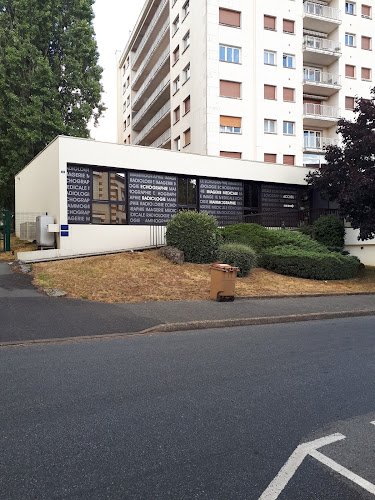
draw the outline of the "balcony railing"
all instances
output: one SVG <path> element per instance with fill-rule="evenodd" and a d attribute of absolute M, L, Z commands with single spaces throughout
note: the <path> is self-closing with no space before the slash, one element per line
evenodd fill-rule
<path fill-rule="evenodd" d="M 170 112 L 171 106 L 170 99 L 154 116 L 147 124 L 142 130 L 135 140 L 135 144 L 139 144 L 148 134 L 155 126 L 158 122 L 159 122 Z"/>
<path fill-rule="evenodd" d="M 168 46 L 159 58 L 144 82 L 138 90 L 135 95 L 133 102 L 133 108 L 136 106 L 139 100 L 147 88 L 153 80 L 155 76 L 166 61 L 170 56 L 170 49 L 169 44 Z"/>
<path fill-rule="evenodd" d="M 304 149 L 309 150 L 322 150 L 326 147 L 330 146 L 337 145 L 339 141 L 338 139 L 329 138 L 323 137 L 312 136 L 308 137 L 304 137 Z"/>
<path fill-rule="evenodd" d="M 165 77 L 152 94 L 137 113 L 133 119 L 132 123 L 133 127 L 138 123 L 158 96 L 170 83 L 170 76 L 169 74 L 166 78 Z"/>
<path fill-rule="evenodd" d="M 132 59 L 132 68 L 134 67 L 140 55 L 148 40 L 150 35 L 158 21 L 160 17 L 160 16 L 169 0 L 162 0 L 161 4 L 160 4 L 155 13 L 146 31 L 143 36 L 138 48 L 135 53 Z"/>
<path fill-rule="evenodd" d="M 166 131 L 149 146 L 152 147 L 157 148 L 163 145 L 169 141 L 171 137 L 171 130 L 170 128 Z"/>
<path fill-rule="evenodd" d="M 341 11 L 338 9 L 323 5 L 313 2 L 308 1 L 304 3 L 304 13 L 328 19 L 335 21 L 341 21 Z"/>
<path fill-rule="evenodd" d="M 305 35 L 303 41 L 303 49 L 311 49 L 320 50 L 332 53 L 341 53 L 341 44 L 340 42 L 322 38 L 313 36 Z"/>
<path fill-rule="evenodd" d="M 151 47 L 137 71 L 135 77 L 133 81 L 133 85 L 135 85 L 145 68 L 149 63 L 156 49 L 157 49 L 165 35 L 169 30 L 170 27 L 169 18 L 164 24 Z"/>
<path fill-rule="evenodd" d="M 325 72 L 317 70 L 309 69 L 304 69 L 303 79 L 305 83 L 309 83 L 326 85 L 339 86 L 341 85 L 341 79 L 340 75 L 332 74 L 334 73 Z"/>
<path fill-rule="evenodd" d="M 303 115 L 315 116 L 325 118 L 339 119 L 340 115 L 340 109 L 334 106 L 325 105 L 310 103 L 304 103 L 303 108 Z"/>

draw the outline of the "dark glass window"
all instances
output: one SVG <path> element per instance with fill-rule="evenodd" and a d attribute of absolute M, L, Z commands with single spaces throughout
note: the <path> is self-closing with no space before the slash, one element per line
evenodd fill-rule
<path fill-rule="evenodd" d="M 111 170 L 101 170 L 97 169 L 92 172 L 93 179 L 92 184 L 93 191 L 92 195 L 93 199 L 92 208 L 92 224 L 126 224 L 126 210 L 125 203 L 126 199 L 125 192 L 125 173 Z"/>
<path fill-rule="evenodd" d="M 247 215 L 259 212 L 259 184 L 254 182 L 244 182 L 244 214 Z"/>
<path fill-rule="evenodd" d="M 185 177 L 178 177 L 178 206 L 180 210 L 197 210 L 197 181 L 195 178 Z"/>

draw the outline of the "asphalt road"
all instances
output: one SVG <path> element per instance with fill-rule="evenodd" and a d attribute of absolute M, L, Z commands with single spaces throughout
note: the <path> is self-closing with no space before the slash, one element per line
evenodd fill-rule
<path fill-rule="evenodd" d="M 375 317 L 357 318 L 131 337 L 117 340 L 0 349 L 0 499 L 52 499 L 259 499 L 299 445 L 340 433 L 341 439 L 318 449 L 322 454 L 370 484 L 375 483 L 375 415 Z M 275 498 L 294 500 L 366 499 L 375 497 L 349 478 L 307 455 L 291 474 L 290 480 Z"/>

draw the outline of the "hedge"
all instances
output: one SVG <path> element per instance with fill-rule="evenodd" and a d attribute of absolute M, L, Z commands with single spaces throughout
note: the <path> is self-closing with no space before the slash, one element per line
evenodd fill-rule
<path fill-rule="evenodd" d="M 219 251 L 219 260 L 222 262 L 230 265 L 239 268 L 238 275 L 239 277 L 243 277 L 249 274 L 251 269 L 256 266 L 256 255 L 253 249 L 248 246 L 242 244 L 234 243 L 228 243 L 220 246 Z"/>
<path fill-rule="evenodd" d="M 330 249 L 338 250 L 339 251 L 343 249 L 345 242 L 345 229 L 339 219 L 335 215 L 331 214 L 332 215 L 322 216 L 320 217 L 314 222 L 313 227 L 314 236 L 317 241 L 325 245 Z"/>
<path fill-rule="evenodd" d="M 225 243 L 233 242 L 234 243 L 239 243 L 250 246 L 257 254 L 261 254 L 264 249 L 273 247 L 278 244 L 274 231 L 271 231 L 259 225 L 251 223 L 249 224 L 243 223 L 233 225 L 220 229 Z"/>

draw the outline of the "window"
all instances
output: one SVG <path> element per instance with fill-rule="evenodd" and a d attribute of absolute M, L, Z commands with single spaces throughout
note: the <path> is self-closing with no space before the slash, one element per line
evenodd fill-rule
<path fill-rule="evenodd" d="M 325 156 L 320 154 L 304 154 L 303 157 L 303 163 L 304 167 L 313 168 L 317 168 L 321 167 L 321 165 L 326 163 Z"/>
<path fill-rule="evenodd" d="M 321 131 L 318 131 L 304 130 L 304 148 L 309 149 L 321 149 L 323 145 L 322 142 L 322 135 Z"/>
<path fill-rule="evenodd" d="M 276 52 L 265 50 L 264 53 L 264 64 L 271 65 L 276 65 Z"/>
<path fill-rule="evenodd" d="M 295 156 L 293 155 L 283 155 L 283 164 L 290 165 L 294 165 L 295 163 Z"/>
<path fill-rule="evenodd" d="M 268 85 L 265 84 L 264 87 L 264 98 L 266 99 L 270 99 L 275 100 L 276 98 L 276 86 Z"/>
<path fill-rule="evenodd" d="M 224 97 L 241 98 L 241 83 L 224 80 L 220 80 L 220 96 Z"/>
<path fill-rule="evenodd" d="M 294 55 L 286 54 L 284 54 L 283 57 L 283 67 L 286 68 L 294 68 Z"/>
<path fill-rule="evenodd" d="M 272 163 L 276 163 L 276 154 L 265 153 L 264 156 L 264 162 Z"/>
<path fill-rule="evenodd" d="M 190 75 L 190 62 L 183 70 L 183 74 L 184 84 L 188 79 L 189 81 Z"/>
<path fill-rule="evenodd" d="M 286 135 L 294 135 L 295 128 L 295 124 L 294 122 L 284 121 L 283 124 L 283 134 Z"/>
<path fill-rule="evenodd" d="M 345 13 L 348 14 L 354 15 L 355 13 L 355 4 L 352 2 L 345 2 Z"/>
<path fill-rule="evenodd" d="M 227 133 L 241 134 L 241 118 L 239 117 L 225 116 L 220 116 L 220 132 Z"/>
<path fill-rule="evenodd" d="M 127 126 L 126 121 L 126 119 L 123 123 L 123 131 L 125 131 Z"/>
<path fill-rule="evenodd" d="M 293 34 L 295 32 L 294 27 L 295 26 L 295 22 L 291 20 L 283 19 L 283 32 L 285 33 L 289 33 Z"/>
<path fill-rule="evenodd" d="M 240 152 L 236 152 L 220 151 L 220 156 L 222 157 L 226 157 L 240 159 L 242 158 L 242 153 Z"/>
<path fill-rule="evenodd" d="M 127 97 L 126 103 L 127 107 L 130 105 L 130 95 L 128 96 Z"/>
<path fill-rule="evenodd" d="M 190 0 L 186 1 L 182 8 L 183 13 L 183 17 L 185 20 L 185 18 L 189 13 L 190 9 L 190 5 L 189 1 Z"/>
<path fill-rule="evenodd" d="M 178 208 L 188 210 L 196 210 L 197 206 L 197 181 L 195 178 L 183 176 L 178 176 Z"/>
<path fill-rule="evenodd" d="M 128 144 L 132 143 L 131 142 L 131 137 L 132 136 L 128 135 Z"/>
<path fill-rule="evenodd" d="M 184 51 L 189 47 L 190 43 L 190 31 L 188 31 L 184 37 L 183 40 L 183 49 Z"/>
<path fill-rule="evenodd" d="M 371 50 L 371 39 L 370 37 L 362 36 L 361 39 L 361 48 L 365 50 Z"/>
<path fill-rule="evenodd" d="M 222 8 L 219 8 L 219 23 L 225 25 L 233 27 L 240 27 L 241 13 L 236 11 Z"/>
<path fill-rule="evenodd" d="M 174 149 L 178 151 L 182 150 L 181 149 L 181 145 L 180 136 L 178 136 L 178 137 L 174 139 Z"/>
<path fill-rule="evenodd" d="M 129 87 L 130 83 L 130 76 L 128 76 L 126 82 L 127 89 Z"/>
<path fill-rule="evenodd" d="M 264 15 L 264 29 L 275 30 L 276 30 L 276 17 L 267 15 Z"/>
<path fill-rule="evenodd" d="M 228 46 L 224 45 L 220 45 L 219 50 L 219 57 L 220 61 L 229 62 L 239 64 L 240 62 L 240 49 L 238 48 Z"/>
<path fill-rule="evenodd" d="M 173 115 L 174 117 L 174 123 L 178 122 L 180 119 L 180 106 L 178 106 L 174 111 Z"/>
<path fill-rule="evenodd" d="M 346 46 L 350 46 L 354 47 L 355 45 L 355 35 L 353 34 L 346 33 L 345 36 L 345 44 Z"/>
<path fill-rule="evenodd" d="M 295 100 L 294 93 L 295 95 L 295 89 L 291 88 L 288 88 L 284 87 L 283 90 L 283 100 L 285 101 L 294 102 Z"/>
<path fill-rule="evenodd" d="M 345 109 L 350 110 L 354 110 L 355 104 L 355 99 L 354 97 L 350 97 L 346 96 L 345 99 Z"/>
<path fill-rule="evenodd" d="M 362 80 L 366 80 L 370 81 L 371 79 L 371 70 L 370 68 L 366 68 L 362 67 L 361 70 L 361 76 Z"/>
<path fill-rule="evenodd" d="M 184 147 L 190 144 L 191 142 L 191 132 L 189 127 L 184 133 Z"/>
<path fill-rule="evenodd" d="M 183 101 L 184 107 L 184 114 L 188 113 L 190 110 L 190 96 L 189 96 Z"/>
<path fill-rule="evenodd" d="M 173 36 L 176 33 L 179 28 L 179 16 L 177 16 L 174 21 L 173 24 L 173 28 L 172 26 L 173 32 Z"/>
<path fill-rule="evenodd" d="M 179 46 L 177 46 L 175 50 L 173 52 L 173 64 L 175 64 L 179 59 Z"/>
<path fill-rule="evenodd" d="M 127 120 L 127 126 L 130 126 L 130 115 L 128 115 Z"/>
<path fill-rule="evenodd" d="M 180 87 L 180 78 L 179 76 L 174 80 L 173 85 L 173 94 L 174 94 L 179 91 Z"/>
<path fill-rule="evenodd" d="M 123 85 L 123 95 L 125 93 L 126 89 L 126 81 Z"/>
<path fill-rule="evenodd" d="M 264 133 L 271 133 L 275 134 L 276 132 L 276 120 L 264 119 Z"/>
<path fill-rule="evenodd" d="M 113 171 L 95 169 L 92 171 L 93 177 L 92 224 L 126 224 L 125 195 L 125 173 Z"/>
<path fill-rule="evenodd" d="M 345 76 L 351 78 L 355 78 L 355 66 L 346 64 L 345 67 Z"/>
<path fill-rule="evenodd" d="M 361 13 L 363 18 L 371 19 L 371 7 L 367 5 L 362 5 L 362 9 Z"/>

